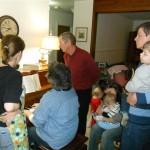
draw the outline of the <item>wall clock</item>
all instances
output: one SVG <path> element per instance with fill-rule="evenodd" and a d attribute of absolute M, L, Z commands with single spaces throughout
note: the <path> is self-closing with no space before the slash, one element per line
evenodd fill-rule
<path fill-rule="evenodd" d="M 1 39 L 6 35 L 10 34 L 17 35 L 19 34 L 19 26 L 16 20 L 12 17 L 10 16 L 7 15 L 0 17 L 0 37 Z"/>

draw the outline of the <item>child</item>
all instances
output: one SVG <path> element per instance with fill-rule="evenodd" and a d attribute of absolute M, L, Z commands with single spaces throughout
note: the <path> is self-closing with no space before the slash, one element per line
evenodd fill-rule
<path fill-rule="evenodd" d="M 102 99 L 101 99 L 103 95 L 102 89 L 99 87 L 98 87 L 94 88 L 94 90 L 92 92 L 91 107 L 91 112 L 94 113 L 95 113 L 98 107 L 101 103 Z M 92 116 L 91 124 L 91 128 L 96 122 Z"/>
<path fill-rule="evenodd" d="M 126 85 L 125 88 L 128 92 L 139 92 L 143 93 L 148 92 L 150 91 L 150 41 L 148 42 L 146 42 L 143 47 L 143 51 L 140 55 L 140 59 L 141 63 L 144 63 L 139 67 L 137 68 L 133 77 Z"/>
<path fill-rule="evenodd" d="M 126 84 L 125 88 L 127 92 L 137 92 L 142 93 L 149 92 L 150 90 L 150 41 L 149 41 L 145 43 L 143 47 L 143 51 L 140 55 L 140 62 L 142 63 L 141 66 L 138 67 L 135 72 L 133 76 L 130 81 Z M 127 110 L 126 112 L 122 112 L 123 116 L 123 118 L 126 118 L 124 119 L 123 119 L 121 123 L 124 127 L 127 123 L 128 117 Z M 143 105 L 139 105 L 141 106 L 136 106 L 139 107 L 146 107 Z"/>
<path fill-rule="evenodd" d="M 101 128 L 108 129 L 116 128 L 120 126 L 119 122 L 118 124 L 114 124 L 112 119 L 112 115 L 113 117 L 114 115 L 119 113 L 120 109 L 120 105 L 117 101 L 116 103 L 116 94 L 114 93 L 109 92 L 107 93 L 106 94 L 103 99 L 103 102 L 101 106 L 99 106 L 99 109 L 95 112 L 102 115 L 98 115 L 94 117 L 97 122 L 97 123 Z M 109 91 L 108 89 L 107 91 Z"/>

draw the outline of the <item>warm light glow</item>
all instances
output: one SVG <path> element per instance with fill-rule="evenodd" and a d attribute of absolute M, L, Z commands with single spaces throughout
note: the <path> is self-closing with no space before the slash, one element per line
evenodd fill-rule
<path fill-rule="evenodd" d="M 59 40 L 57 36 L 46 36 L 42 38 L 41 46 L 40 49 L 41 55 L 41 59 L 39 61 L 42 65 L 43 67 L 45 65 L 47 61 L 45 60 L 44 55 L 53 50 L 59 50 L 60 49 L 59 46 Z"/>
<path fill-rule="evenodd" d="M 59 46 L 59 40 L 57 36 L 46 36 L 42 38 L 41 49 L 48 50 L 59 50 L 60 49 Z"/>

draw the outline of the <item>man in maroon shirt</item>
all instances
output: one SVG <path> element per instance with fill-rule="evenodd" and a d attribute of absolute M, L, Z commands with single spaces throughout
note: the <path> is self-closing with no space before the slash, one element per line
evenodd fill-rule
<path fill-rule="evenodd" d="M 78 96 L 78 98 L 80 106 L 79 111 L 79 122 L 78 133 L 82 134 L 84 135 L 86 131 L 86 127 L 87 115 L 91 98 L 91 94 L 92 86 L 99 78 L 99 70 L 94 60 L 90 54 L 86 51 L 76 46 L 76 39 L 74 35 L 72 33 L 68 32 L 63 32 L 59 37 L 59 41 L 61 50 L 64 52 L 64 57 L 65 65 L 68 66 L 71 72 L 71 78 L 73 86 L 75 89 Z"/>

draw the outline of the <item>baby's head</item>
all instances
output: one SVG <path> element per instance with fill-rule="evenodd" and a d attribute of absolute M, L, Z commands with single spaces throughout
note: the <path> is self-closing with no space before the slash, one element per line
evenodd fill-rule
<path fill-rule="evenodd" d="M 95 87 L 93 91 L 92 92 L 92 96 L 98 98 L 102 98 L 103 94 L 103 92 L 101 88 L 99 87 Z"/>
<path fill-rule="evenodd" d="M 140 59 L 141 63 L 148 64 L 150 64 L 150 41 L 149 41 L 145 43 L 143 47 L 143 51 L 140 55 Z"/>
<path fill-rule="evenodd" d="M 103 103 L 107 106 L 111 106 L 115 104 L 116 102 L 116 95 L 114 93 L 108 92 L 108 94 L 107 92 L 103 98 Z"/>

